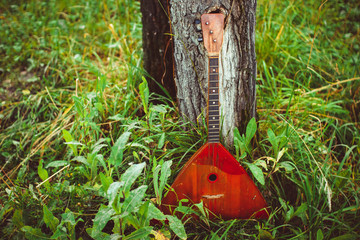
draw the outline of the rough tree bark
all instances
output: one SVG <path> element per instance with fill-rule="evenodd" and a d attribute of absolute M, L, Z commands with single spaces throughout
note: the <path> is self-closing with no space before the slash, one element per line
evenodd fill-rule
<path fill-rule="evenodd" d="M 172 31 L 174 35 L 174 65 L 175 69 L 174 76 L 177 89 L 177 97 L 180 111 L 183 116 L 194 122 L 198 121 L 201 122 L 201 114 L 206 114 L 207 94 L 207 72 L 208 60 L 203 44 L 198 42 L 201 33 L 197 32 L 194 24 L 195 20 L 200 18 L 203 13 L 216 12 L 223 12 L 226 16 L 226 23 L 222 48 L 220 55 L 219 80 L 220 78 L 219 95 L 221 105 L 222 131 L 223 143 L 227 146 L 232 146 L 233 142 L 233 131 L 235 127 L 239 127 L 240 132 L 244 132 L 248 122 L 256 113 L 256 93 L 255 89 L 256 73 L 255 38 L 255 30 L 256 0 L 205 0 L 201 1 L 195 0 L 171 0 L 170 5 Z"/>
<path fill-rule="evenodd" d="M 140 0 L 141 6 L 143 29 L 143 53 L 144 69 L 151 75 L 147 78 L 150 91 L 161 95 L 165 95 L 163 91 L 157 83 L 161 84 L 168 92 L 173 99 L 176 99 L 176 91 L 173 73 L 173 46 L 171 41 L 169 17 L 168 12 L 168 0 Z"/>

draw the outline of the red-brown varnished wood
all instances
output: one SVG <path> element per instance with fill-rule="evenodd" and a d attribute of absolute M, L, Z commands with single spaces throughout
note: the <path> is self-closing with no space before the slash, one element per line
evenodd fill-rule
<path fill-rule="evenodd" d="M 210 217 L 218 216 L 224 219 L 233 219 L 238 218 L 242 219 L 255 218 L 268 218 L 268 213 L 266 210 L 267 205 L 263 197 L 254 183 L 243 168 L 229 152 L 219 143 L 205 143 L 192 157 L 183 168 L 172 185 L 172 191 L 169 191 L 162 202 L 161 210 L 169 215 L 177 207 L 179 199 L 189 199 L 189 204 L 198 203 L 202 200 L 205 207 L 213 213 Z"/>
<path fill-rule="evenodd" d="M 225 16 L 221 13 L 216 13 L 214 14 L 203 14 L 201 17 L 202 29 L 203 33 L 204 45 L 207 51 L 209 56 L 219 55 L 223 41 L 224 23 Z"/>

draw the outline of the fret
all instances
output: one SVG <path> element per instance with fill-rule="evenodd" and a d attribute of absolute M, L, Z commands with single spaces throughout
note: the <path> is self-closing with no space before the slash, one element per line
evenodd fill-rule
<path fill-rule="evenodd" d="M 219 136 L 219 128 L 215 129 L 208 129 L 209 133 L 207 134 L 214 136 Z"/>
<path fill-rule="evenodd" d="M 217 74 L 212 74 L 210 75 L 209 76 L 209 81 L 214 81 L 214 80 L 218 81 L 218 79 L 219 75 Z"/>
<path fill-rule="evenodd" d="M 209 136 L 208 141 L 211 139 L 211 140 L 216 141 L 216 140 L 219 141 L 219 135 L 215 136 Z"/>
<path fill-rule="evenodd" d="M 211 115 L 211 118 L 209 115 L 209 120 L 219 120 L 219 115 L 217 114 L 213 115 Z"/>
<path fill-rule="evenodd" d="M 211 100 L 215 100 L 219 99 L 219 95 L 217 94 L 210 94 L 209 97 L 210 102 Z"/>
<path fill-rule="evenodd" d="M 208 129 L 209 133 L 208 131 L 209 136 L 219 136 L 219 128 L 217 129 Z"/>
<path fill-rule="evenodd" d="M 216 132 L 215 135 L 210 133 L 209 136 L 209 138 L 215 139 L 220 137 L 219 136 Z"/>
<path fill-rule="evenodd" d="M 208 141 L 211 142 L 209 141 L 215 142 L 219 142 L 219 136 L 214 137 L 216 136 L 212 137 L 209 137 Z"/>
<path fill-rule="evenodd" d="M 219 128 L 215 129 L 217 128 L 212 128 L 208 129 L 208 132 L 209 136 L 219 136 Z"/>
<path fill-rule="evenodd" d="M 219 120 L 218 122 L 219 119 L 214 119 L 216 120 L 209 119 L 209 124 L 219 124 Z"/>
<path fill-rule="evenodd" d="M 219 111 L 217 110 L 213 111 L 209 111 L 209 116 L 214 117 L 212 116 L 217 116 L 218 118 L 219 114 Z"/>
<path fill-rule="evenodd" d="M 209 82 L 209 87 L 212 88 L 218 88 L 218 81 L 214 82 Z"/>
<path fill-rule="evenodd" d="M 219 106 L 209 106 L 209 111 L 214 111 L 219 110 Z"/>
<path fill-rule="evenodd" d="M 210 139 L 215 140 L 219 140 L 219 135 L 214 135 L 210 136 L 210 134 L 208 138 L 210 141 Z"/>
<path fill-rule="evenodd" d="M 212 136 L 213 137 L 218 137 L 219 135 L 219 129 L 209 129 L 208 132 L 209 130 L 208 137 Z"/>
<path fill-rule="evenodd" d="M 218 67 L 217 66 L 215 67 L 210 67 L 209 75 L 210 74 L 218 73 Z"/>
<path fill-rule="evenodd" d="M 211 142 L 219 142 L 219 137 L 218 136 L 216 137 L 209 137 L 208 141 Z"/>
<path fill-rule="evenodd" d="M 209 60 L 209 66 L 218 66 L 218 62 L 219 58 L 217 57 L 210 57 Z"/>
<path fill-rule="evenodd" d="M 218 92 L 218 88 L 210 88 L 209 90 L 209 94 L 215 94 L 213 93 L 217 94 Z"/>

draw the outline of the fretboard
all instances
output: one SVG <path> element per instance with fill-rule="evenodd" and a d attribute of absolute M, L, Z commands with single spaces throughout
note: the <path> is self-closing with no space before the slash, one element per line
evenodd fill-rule
<path fill-rule="evenodd" d="M 219 137 L 220 133 L 220 123 L 219 100 L 219 56 L 211 56 L 209 57 L 209 61 L 208 92 L 208 142 L 213 143 L 221 142 L 220 141 Z"/>

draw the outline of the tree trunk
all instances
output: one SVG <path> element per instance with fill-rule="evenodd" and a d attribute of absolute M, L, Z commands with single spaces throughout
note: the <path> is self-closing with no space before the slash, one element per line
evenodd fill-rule
<path fill-rule="evenodd" d="M 201 1 L 195 0 L 170 0 L 170 14 L 174 44 L 173 49 L 174 62 L 170 54 L 170 45 L 167 49 L 169 38 L 163 33 L 169 33 L 170 29 L 166 14 L 167 0 L 141 0 L 141 7 L 143 15 L 143 31 L 144 67 L 157 81 L 165 85 L 167 89 L 175 95 L 175 88 L 171 81 L 173 76 L 172 68 L 174 63 L 175 71 L 174 76 L 176 86 L 179 109 L 183 117 L 193 122 L 202 122 L 201 113 L 206 117 L 208 61 L 207 54 L 203 44 L 198 42 L 198 38 L 202 36 L 202 32 L 196 32 L 195 20 L 200 18 L 203 13 L 222 12 L 226 15 L 226 23 L 220 59 L 219 76 L 220 81 L 219 92 L 220 105 L 223 143 L 227 146 L 233 146 L 233 129 L 238 126 L 241 133 L 245 132 L 247 123 L 256 113 L 256 93 L 255 89 L 256 73 L 255 38 L 255 26 L 256 0 L 205 0 Z M 150 83 L 150 90 L 159 92 L 156 85 Z"/>
<path fill-rule="evenodd" d="M 147 78 L 150 91 L 162 95 L 166 95 L 159 85 L 160 84 L 165 88 L 173 99 L 176 99 L 176 89 L 173 74 L 173 48 L 171 40 L 171 35 L 168 10 L 168 0 L 141 0 L 141 6 L 143 29 L 143 43 L 144 57 L 143 55 L 144 68 L 149 75 Z"/>
<path fill-rule="evenodd" d="M 171 20 L 174 37 L 174 49 L 175 79 L 180 112 L 192 122 L 201 121 L 201 113 L 205 114 L 207 101 L 207 72 L 208 60 L 206 51 L 201 43 L 196 40 L 202 35 L 196 31 L 194 21 L 200 18 L 203 13 L 218 12 L 224 12 L 226 17 L 225 21 L 226 23 L 222 48 L 220 55 L 219 77 L 220 81 L 219 92 L 219 97 L 221 105 L 222 130 L 221 134 L 224 140 L 224 144 L 231 147 L 233 143 L 233 131 L 235 127 L 239 127 L 240 132 L 244 132 L 248 122 L 256 113 L 256 91 L 255 86 L 256 76 L 255 31 L 256 0 L 208 0 L 204 1 L 190 0 L 177 1 L 173 0 L 171 3 Z"/>

